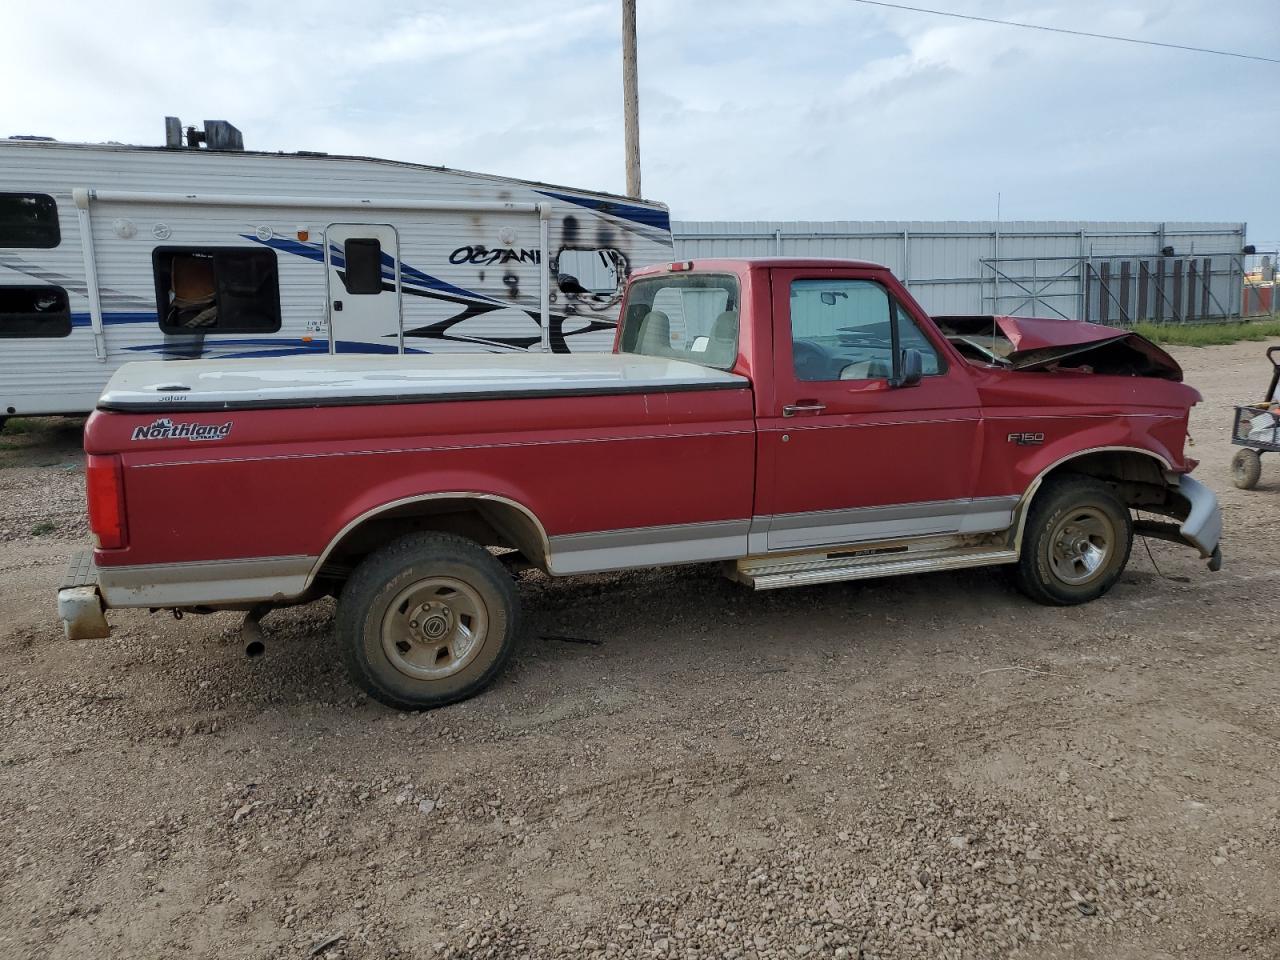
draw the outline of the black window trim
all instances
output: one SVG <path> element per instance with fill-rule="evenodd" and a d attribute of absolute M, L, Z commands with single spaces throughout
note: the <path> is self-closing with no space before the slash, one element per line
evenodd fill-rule
<path fill-rule="evenodd" d="M 157 323 L 164 334 L 174 336 L 192 336 L 266 334 L 278 333 L 282 327 L 282 306 L 279 285 L 279 260 L 275 250 L 265 246 L 233 245 L 165 245 L 152 248 L 152 265 L 156 297 Z M 275 294 L 273 303 L 274 326 L 249 326 L 190 328 L 175 327 L 167 324 L 166 320 L 171 302 L 169 298 L 172 267 L 163 275 L 159 269 L 161 256 L 168 256 L 171 262 L 173 256 L 182 254 L 211 256 L 215 261 L 215 303 L 217 299 L 216 261 L 218 253 L 250 253 L 271 258 Z M 161 279 L 164 275 L 170 278 L 170 284 Z"/>
<path fill-rule="evenodd" d="M 36 243 L 12 244 L 4 242 L 7 238 L 0 231 L 0 249 L 53 249 L 59 247 L 62 239 L 61 235 L 59 209 L 57 199 L 49 193 L 38 192 L 0 191 L 0 200 L 7 198 L 15 198 L 35 199 L 39 201 L 47 201 L 52 215 L 47 225 L 51 230 L 52 243 Z"/>
<path fill-rule="evenodd" d="M 5 284 L 0 289 L 7 290 L 42 291 L 54 291 L 61 298 L 64 309 L 57 313 L 35 313 L 23 314 L 0 312 L 0 339 L 62 339 L 70 336 L 73 326 L 69 296 L 65 288 L 56 284 L 44 283 L 34 284 Z M 5 331 L 5 319 L 20 316 L 39 317 L 45 319 L 57 319 L 64 321 L 53 329 L 57 332 L 41 333 L 10 333 Z"/>

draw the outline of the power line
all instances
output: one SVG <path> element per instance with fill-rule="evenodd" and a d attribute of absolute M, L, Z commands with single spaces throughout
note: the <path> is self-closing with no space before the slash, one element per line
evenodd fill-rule
<path fill-rule="evenodd" d="M 850 0 L 853 2 L 893 9 L 1007 26 L 1024 28 L 1088 38 L 1108 40 L 1230 57 L 1272 63 L 1280 63 L 1280 59 L 1229 51 L 1090 32 L 1050 26 L 997 19 L 948 11 L 937 10 L 875 0 Z"/>

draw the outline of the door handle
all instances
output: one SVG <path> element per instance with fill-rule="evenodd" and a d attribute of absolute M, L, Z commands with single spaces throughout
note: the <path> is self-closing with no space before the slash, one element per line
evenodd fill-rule
<path fill-rule="evenodd" d="M 784 417 L 793 417 L 797 415 L 806 413 L 815 414 L 823 412 L 826 408 L 826 404 L 816 401 L 811 401 L 807 400 L 784 406 L 782 412 Z"/>
<path fill-rule="evenodd" d="M 343 310 L 343 301 L 339 300 L 335 300 L 333 303 L 333 310 L 339 312 Z"/>

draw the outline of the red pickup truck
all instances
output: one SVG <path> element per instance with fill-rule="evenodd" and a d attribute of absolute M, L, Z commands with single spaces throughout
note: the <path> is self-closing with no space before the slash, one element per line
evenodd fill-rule
<path fill-rule="evenodd" d="M 264 611 L 330 594 L 338 597 L 337 629 L 352 677 L 374 697 L 399 708 L 426 708 L 466 698 L 488 685 L 506 661 L 520 632 L 520 603 L 510 569 L 529 564 L 555 576 L 683 563 L 721 561 L 726 575 L 757 589 L 986 565 L 1010 564 L 1022 591 L 1043 604 L 1074 604 L 1100 597 L 1122 574 L 1135 530 L 1194 546 L 1217 570 L 1221 519 L 1215 496 L 1188 475 L 1196 464 L 1183 453 L 1190 407 L 1200 399 L 1169 355 L 1132 333 L 1085 323 L 1000 317 L 929 318 L 885 267 L 863 262 L 781 258 L 687 261 L 645 268 L 630 279 L 613 354 L 364 356 L 138 363 L 114 376 L 86 428 L 88 508 L 97 549 L 73 561 L 58 602 L 71 637 L 105 636 L 104 608 L 244 609 L 250 637 Z M 1134 520 L 1134 509 L 1172 520 Z"/>

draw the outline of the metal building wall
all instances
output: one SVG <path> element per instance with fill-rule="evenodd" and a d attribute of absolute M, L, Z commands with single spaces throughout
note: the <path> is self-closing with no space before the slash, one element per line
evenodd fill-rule
<path fill-rule="evenodd" d="M 930 313 L 1038 315 L 1123 322 L 1146 318 L 1173 321 L 1221 318 L 1240 315 L 1245 223 L 1030 221 L 1006 222 L 976 221 L 758 221 L 754 222 L 686 221 L 672 223 L 676 255 L 682 258 L 717 256 L 823 256 L 869 260 L 889 266 Z M 1175 251 L 1171 258 L 1160 254 L 1169 246 Z"/>

